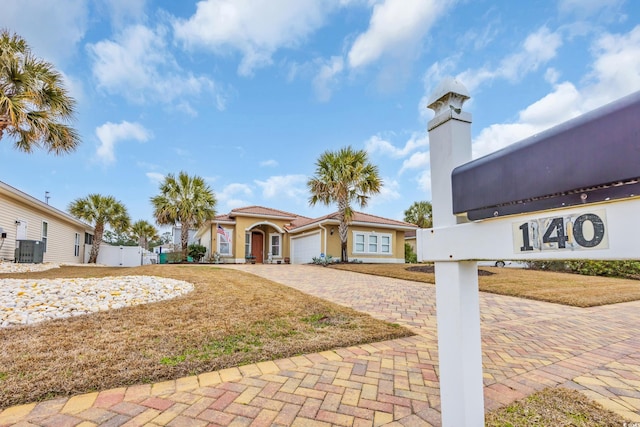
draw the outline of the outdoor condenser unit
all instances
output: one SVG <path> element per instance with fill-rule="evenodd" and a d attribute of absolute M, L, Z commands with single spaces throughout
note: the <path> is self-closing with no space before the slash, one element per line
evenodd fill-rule
<path fill-rule="evenodd" d="M 15 261 L 18 263 L 43 263 L 44 245 L 43 241 L 32 240 L 17 240 L 17 246 L 15 250 Z"/>

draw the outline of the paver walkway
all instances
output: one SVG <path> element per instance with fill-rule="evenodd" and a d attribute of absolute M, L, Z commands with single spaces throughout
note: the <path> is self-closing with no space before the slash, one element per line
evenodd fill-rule
<path fill-rule="evenodd" d="M 435 305 L 435 286 L 311 266 L 283 265 L 237 265 L 228 267 L 250 272 L 323 298 L 411 328 L 417 336 L 245 366 L 149 385 L 140 385 L 8 408 L 0 414 L 0 426 L 117 426 L 121 425 L 224 426 L 440 426 Z M 481 308 L 485 405 L 488 410 L 501 406 L 548 386 L 562 385 L 580 390 L 586 395 L 634 422 L 640 422 L 640 302 L 635 302 L 583 309 L 481 293 Z"/>

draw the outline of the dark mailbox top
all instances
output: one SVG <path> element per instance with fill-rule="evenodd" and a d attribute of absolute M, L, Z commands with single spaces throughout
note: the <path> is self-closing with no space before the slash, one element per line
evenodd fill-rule
<path fill-rule="evenodd" d="M 640 91 L 626 97 L 481 158 L 457 167 L 452 173 L 453 209 L 455 214 L 467 213 L 470 220 L 542 210 L 640 195 Z"/>

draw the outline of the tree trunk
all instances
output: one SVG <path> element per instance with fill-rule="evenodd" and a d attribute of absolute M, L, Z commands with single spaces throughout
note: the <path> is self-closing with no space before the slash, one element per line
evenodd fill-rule
<path fill-rule="evenodd" d="M 182 261 L 186 263 L 188 256 L 188 241 L 189 223 L 181 223 L 181 234 L 182 256 Z"/>
<path fill-rule="evenodd" d="M 342 201 L 337 204 L 339 205 L 338 218 L 340 222 L 338 229 L 341 242 L 341 262 L 348 263 L 348 252 L 347 248 L 348 232 L 348 227 L 347 220 L 345 216 L 346 203 Z"/>
<path fill-rule="evenodd" d="M 94 236 L 91 249 L 88 263 L 96 264 L 98 255 L 100 243 L 101 243 L 104 230 L 104 224 L 98 223 L 95 227 L 94 232 Z"/>

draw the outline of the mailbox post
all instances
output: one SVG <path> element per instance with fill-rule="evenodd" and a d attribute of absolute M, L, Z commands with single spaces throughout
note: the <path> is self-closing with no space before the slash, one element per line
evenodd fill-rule
<path fill-rule="evenodd" d="M 438 338 L 442 426 L 484 426 L 484 412 L 477 263 L 474 261 L 444 261 L 435 262 L 437 322 Z M 464 102 L 469 98 L 467 89 L 453 78 L 444 80 L 436 89 L 430 99 L 428 108 L 435 110 L 435 117 L 428 123 L 432 184 L 433 227 L 452 227 L 464 220 L 453 213 L 451 174 L 454 168 L 471 160 L 471 115 L 461 110 Z"/>
<path fill-rule="evenodd" d="M 451 78 L 443 81 L 431 97 L 429 107 L 435 111 L 435 116 L 429 123 L 429 131 L 432 181 L 433 228 L 417 230 L 418 261 L 435 261 L 436 290 L 442 426 L 484 426 L 484 414 L 477 260 L 561 260 L 576 259 L 619 260 L 640 258 L 640 227 L 637 223 L 640 200 L 640 92 L 636 93 L 482 158 L 471 161 L 470 115 L 461 109 L 469 95 L 463 85 Z"/>

